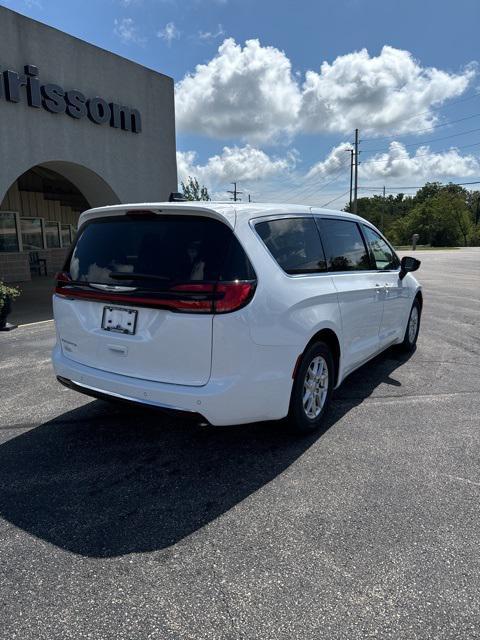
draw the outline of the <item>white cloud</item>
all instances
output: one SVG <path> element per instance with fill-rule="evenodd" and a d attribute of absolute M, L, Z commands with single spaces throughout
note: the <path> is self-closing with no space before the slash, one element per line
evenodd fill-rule
<path fill-rule="evenodd" d="M 239 137 L 250 142 L 278 141 L 295 133 L 339 132 L 350 133 L 356 126 L 369 135 L 387 132 L 402 133 L 431 126 L 437 119 L 432 107 L 463 93 L 476 74 L 472 64 L 457 75 L 431 67 L 422 67 L 409 52 L 385 46 L 377 57 L 364 50 L 337 57 L 332 63 L 322 62 L 319 72 L 311 70 L 306 72 L 303 84 L 301 74 L 292 73 L 291 63 L 285 53 L 271 46 L 262 46 L 258 40 L 247 40 L 243 48 L 230 38 L 225 40 L 214 57 L 206 64 L 199 65 L 176 86 L 177 123 L 180 131 L 198 133 L 219 138 Z"/>
<path fill-rule="evenodd" d="M 285 157 L 279 158 L 271 157 L 261 150 L 247 145 L 243 147 L 224 147 L 221 154 L 214 155 L 203 165 L 197 163 L 196 153 L 192 151 L 177 152 L 177 165 L 179 181 L 184 180 L 189 176 L 197 177 L 199 181 L 211 188 L 220 188 L 228 185 L 231 181 L 246 182 L 255 182 L 271 179 L 286 174 L 294 169 L 297 155 L 295 151 L 289 152 Z"/>
<path fill-rule="evenodd" d="M 388 131 L 399 133 L 427 127 L 437 119 L 430 107 L 463 93 L 475 74 L 472 66 L 457 75 L 433 68 L 424 68 L 407 52 L 384 45 L 378 57 L 370 57 L 366 49 L 336 58 L 333 63 L 323 62 L 319 73 L 307 71 L 303 91 L 302 109 L 300 115 L 302 130 L 311 132 L 330 131 L 351 132 L 354 127 L 360 127 L 363 133 L 376 133 Z M 415 113 L 420 114 L 412 118 Z"/>
<path fill-rule="evenodd" d="M 188 75 L 176 86 L 176 109 L 178 130 L 199 133 L 219 138 L 238 137 L 252 141 L 263 141 L 273 139 L 280 133 L 292 130 L 300 104 L 300 96 L 297 85 L 292 76 L 290 62 L 284 53 L 273 47 L 262 47 L 257 40 L 248 40 L 243 48 L 229 38 L 219 47 L 218 54 L 206 64 L 198 65 L 192 75 Z"/>
<path fill-rule="evenodd" d="M 170 46 L 173 40 L 180 38 L 180 32 L 177 28 L 173 22 L 168 22 L 165 27 L 157 32 L 157 37 L 166 41 L 167 45 Z"/>
<path fill-rule="evenodd" d="M 328 177 L 340 171 L 345 167 L 345 172 L 350 165 L 351 159 L 350 149 L 353 147 L 350 143 L 345 142 L 333 148 L 326 158 L 312 166 L 308 172 L 306 178 L 318 177 Z"/>
<path fill-rule="evenodd" d="M 365 180 L 388 180 L 388 184 L 394 184 L 400 180 L 414 180 L 413 184 L 420 184 L 424 181 L 438 179 L 455 179 L 476 176 L 480 173 L 480 163 L 479 158 L 473 155 L 461 155 L 457 149 L 453 147 L 448 150 L 439 152 L 432 151 L 428 146 L 420 146 L 411 156 L 402 143 L 395 141 L 390 144 L 387 152 L 376 155 L 362 163 L 359 168 L 359 177 Z"/>
<path fill-rule="evenodd" d="M 216 31 L 198 31 L 198 38 L 202 41 L 212 41 L 220 37 L 226 35 L 222 25 L 219 23 Z"/>
<path fill-rule="evenodd" d="M 144 45 L 146 41 L 146 38 L 140 35 L 139 30 L 132 18 L 114 19 L 114 33 L 124 44 L 137 44 Z"/>
<path fill-rule="evenodd" d="M 325 158 L 304 172 L 298 169 L 298 152 L 293 150 L 280 157 L 271 156 L 252 145 L 224 147 L 222 152 L 211 157 L 203 164 L 198 162 L 197 155 L 194 151 L 177 152 L 177 162 L 179 182 L 190 176 L 197 178 L 201 184 L 205 184 L 214 198 L 223 199 L 231 182 L 237 181 L 239 190 L 251 193 L 255 201 L 295 202 L 307 204 L 323 204 L 341 194 L 343 199 L 333 203 L 332 207 L 343 206 L 350 179 L 348 143 L 342 143 L 331 150 Z M 452 148 L 447 151 L 437 152 L 430 150 L 428 146 L 423 146 L 410 155 L 405 147 L 399 142 L 392 142 L 387 151 L 362 162 L 359 167 L 359 186 L 384 185 L 393 190 L 397 185 L 419 185 L 432 180 L 444 181 L 466 179 L 480 174 L 480 157 L 473 155 L 461 155 L 458 149 Z"/>

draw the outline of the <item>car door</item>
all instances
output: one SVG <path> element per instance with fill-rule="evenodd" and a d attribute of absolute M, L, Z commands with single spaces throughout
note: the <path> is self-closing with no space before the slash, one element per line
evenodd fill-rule
<path fill-rule="evenodd" d="M 331 274 L 337 292 L 343 328 L 343 359 L 345 371 L 350 371 L 365 361 L 379 350 L 379 332 L 382 320 L 384 296 L 375 271 L 372 268 L 370 254 L 358 225 L 355 221 L 346 219 L 317 217 L 319 227 L 326 255 L 328 269 Z"/>
<path fill-rule="evenodd" d="M 393 249 L 380 234 L 368 225 L 362 224 L 362 230 L 370 251 L 371 259 L 375 263 L 376 273 L 375 278 L 381 286 L 384 305 L 383 314 L 379 332 L 380 346 L 385 346 L 393 342 L 400 337 L 404 329 L 406 310 L 409 305 L 409 290 L 399 277 L 399 260 Z"/>

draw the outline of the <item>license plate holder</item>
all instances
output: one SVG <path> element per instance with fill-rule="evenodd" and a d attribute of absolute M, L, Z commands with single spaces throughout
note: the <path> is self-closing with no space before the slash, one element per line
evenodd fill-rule
<path fill-rule="evenodd" d="M 138 312 L 135 310 L 124 308 L 109 306 L 105 306 L 103 310 L 101 327 L 105 330 L 130 335 L 135 335 Z"/>

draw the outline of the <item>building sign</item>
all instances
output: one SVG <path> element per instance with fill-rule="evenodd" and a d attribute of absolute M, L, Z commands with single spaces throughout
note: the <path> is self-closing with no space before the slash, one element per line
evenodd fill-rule
<path fill-rule="evenodd" d="M 87 98 L 83 93 L 77 90 L 64 90 L 61 86 L 54 84 L 41 84 L 39 78 L 39 68 L 33 65 L 24 65 L 25 74 L 20 74 L 11 70 L 5 70 L 0 76 L 0 98 L 15 103 L 21 102 L 25 97 L 29 106 L 35 108 L 43 108 L 52 113 L 64 113 L 75 119 L 81 119 L 87 117 L 96 124 L 100 125 L 108 123 L 111 127 L 135 133 L 141 133 L 141 116 L 138 110 L 112 102 L 108 102 L 100 97 Z"/>

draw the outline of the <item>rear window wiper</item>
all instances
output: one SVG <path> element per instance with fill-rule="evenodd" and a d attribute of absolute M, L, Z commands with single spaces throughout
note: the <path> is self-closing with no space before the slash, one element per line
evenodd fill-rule
<path fill-rule="evenodd" d="M 110 272 L 109 277 L 113 279 L 124 280 L 153 280 L 170 281 L 171 279 L 170 277 L 150 274 L 135 273 L 121 272 Z"/>

